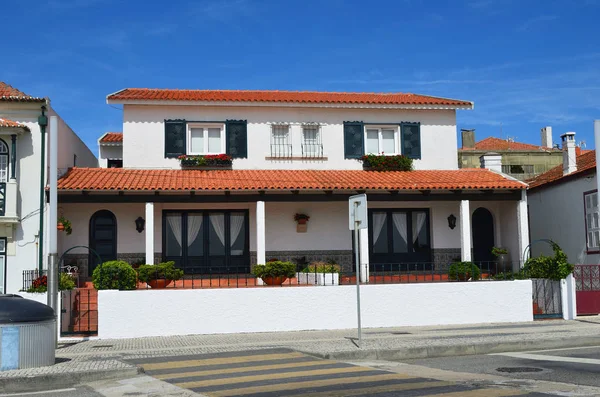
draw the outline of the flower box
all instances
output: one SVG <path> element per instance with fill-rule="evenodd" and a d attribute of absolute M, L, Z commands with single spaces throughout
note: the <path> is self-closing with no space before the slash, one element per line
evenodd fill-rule
<path fill-rule="evenodd" d="M 411 158 L 401 155 L 379 155 L 369 154 L 361 157 L 360 159 L 363 163 L 363 169 L 371 171 L 411 171 L 413 168 L 413 161 Z"/>
<path fill-rule="evenodd" d="M 230 169 L 232 166 L 232 157 L 223 153 L 218 155 L 183 155 L 178 157 L 181 167 L 185 169 Z"/>

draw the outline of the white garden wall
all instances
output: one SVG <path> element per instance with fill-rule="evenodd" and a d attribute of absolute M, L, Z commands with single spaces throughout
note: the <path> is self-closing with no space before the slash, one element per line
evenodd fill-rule
<path fill-rule="evenodd" d="M 127 291 L 105 290 L 99 291 L 99 339 L 199 334 L 341 329 L 356 328 L 356 286 L 338 286 L 337 287 L 208 289 L 190 290 L 145 290 Z M 422 326 L 479 323 L 532 321 L 532 285 L 530 280 L 515 281 L 477 282 L 422 284 L 368 285 L 361 287 L 361 302 L 363 327 Z"/>

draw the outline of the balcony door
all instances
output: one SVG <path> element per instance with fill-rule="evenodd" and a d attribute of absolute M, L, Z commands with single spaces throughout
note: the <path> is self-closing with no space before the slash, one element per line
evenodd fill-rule
<path fill-rule="evenodd" d="M 208 210 L 204 211 L 163 211 L 163 258 L 167 261 L 172 261 L 187 274 L 217 274 L 248 273 L 250 269 L 249 252 L 249 237 L 248 212 L 243 210 Z"/>

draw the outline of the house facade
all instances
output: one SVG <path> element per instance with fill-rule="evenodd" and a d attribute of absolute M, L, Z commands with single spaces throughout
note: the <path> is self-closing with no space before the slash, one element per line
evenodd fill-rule
<path fill-rule="evenodd" d="M 479 141 L 475 141 L 475 130 L 461 129 L 462 145 L 458 150 L 459 168 L 480 168 L 480 157 L 487 153 L 493 152 L 501 155 L 502 167 L 501 172 L 523 181 L 531 179 L 557 166 L 562 164 L 562 153 L 558 146 L 553 144 L 552 127 L 548 126 L 541 129 L 541 146 L 517 142 L 511 139 L 504 139 L 489 137 Z"/>
<path fill-rule="evenodd" d="M 353 269 L 353 247 L 360 247 L 361 279 L 368 280 L 369 271 L 438 269 L 457 259 L 485 262 L 491 260 L 491 246 L 506 246 L 516 264 L 528 240 L 525 184 L 491 169 L 457 169 L 456 110 L 473 108 L 472 102 L 410 94 L 331 93 L 317 92 L 172 90 L 164 89 L 124 89 L 107 97 L 107 103 L 123 105 L 122 168 L 111 168 L 101 160 L 102 168 L 73 168 L 59 180 L 59 204 L 72 223 L 73 234 L 59 236 L 59 250 L 63 252 L 75 246 L 88 246 L 104 260 L 119 258 L 131 262 L 155 263 L 171 259 L 188 274 L 247 274 L 253 265 L 274 258 L 299 261 L 334 260 L 345 270 Z M 358 193 L 367 193 L 370 224 L 355 243 L 348 227 L 348 197 Z M 368 153 L 405 156 L 413 159 L 414 171 L 371 171 L 360 159 Z M 189 167 L 189 156 L 225 154 L 234 158 L 230 169 Z M 71 250 L 64 261 L 78 265 L 84 274 L 90 275 L 99 260 L 85 248 Z M 311 217 L 305 226 L 296 225 L 295 213 Z M 116 153 L 99 156 L 109 160 Z M 102 152 L 106 136 L 99 140 Z"/>
<path fill-rule="evenodd" d="M 44 195 L 40 203 L 41 171 L 44 170 L 44 188 L 48 175 L 49 154 L 47 145 L 49 134 L 57 133 L 59 143 L 57 164 L 59 174 L 66 172 L 68 168 L 75 166 L 97 167 L 97 160 L 88 148 L 58 115 L 52 107 L 49 99 L 31 96 L 3 82 L 0 82 L 0 293 L 17 293 L 22 287 L 23 271 L 46 266 L 46 244 L 41 244 L 40 256 L 40 226 L 47 237 L 47 202 Z M 53 116 L 58 116 L 58 131 L 51 131 L 48 120 Z M 42 136 L 46 140 L 44 164 L 42 169 Z M 43 225 L 40 224 L 40 204 L 42 208 Z M 46 124 L 44 135 L 40 124 Z"/>

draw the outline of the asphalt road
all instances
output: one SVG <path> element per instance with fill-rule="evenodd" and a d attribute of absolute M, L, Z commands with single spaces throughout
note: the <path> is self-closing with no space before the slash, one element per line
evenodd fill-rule
<path fill-rule="evenodd" d="M 497 375 L 517 379 L 523 379 L 558 382 L 586 386 L 600 387 L 600 346 L 594 347 L 544 350 L 515 353 L 507 353 L 471 356 L 445 357 L 441 358 L 414 360 L 404 360 L 403 363 L 456 372 Z"/>

